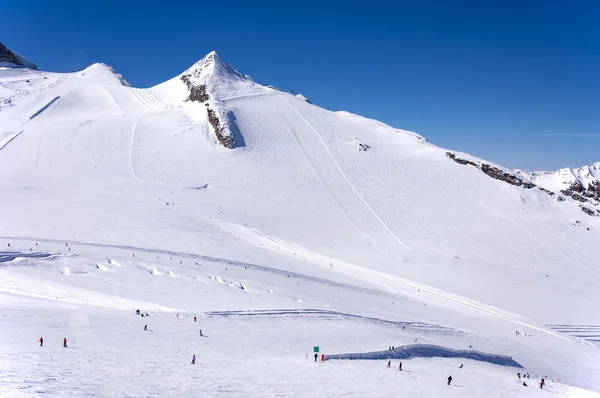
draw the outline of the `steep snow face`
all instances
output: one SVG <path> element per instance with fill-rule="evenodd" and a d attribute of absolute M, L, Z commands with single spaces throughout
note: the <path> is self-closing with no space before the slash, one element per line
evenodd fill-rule
<path fill-rule="evenodd" d="M 37 70 L 38 68 L 36 65 L 24 57 L 13 51 L 0 42 L 0 67 L 11 67 L 18 66 L 30 69 Z"/>

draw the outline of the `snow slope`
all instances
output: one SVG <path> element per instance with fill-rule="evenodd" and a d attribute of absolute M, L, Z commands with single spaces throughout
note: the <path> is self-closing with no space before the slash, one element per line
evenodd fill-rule
<path fill-rule="evenodd" d="M 547 390 L 557 396 L 600 390 L 597 340 L 600 270 L 600 218 L 581 212 L 578 200 L 497 180 L 469 164 L 460 164 L 419 135 L 349 113 L 327 111 L 293 95 L 256 83 L 211 53 L 182 74 L 153 88 L 132 88 L 110 67 L 97 63 L 78 73 L 60 74 L 13 68 L 0 68 L 0 247 L 22 254 L 0 256 L 0 311 L 10 327 L 0 329 L 1 341 L 10 341 L 11 349 L 1 354 L 9 367 L 0 370 L 10 381 L 0 385 L 6 393 L 84 395 L 103 384 L 102 396 L 135 395 L 141 386 L 158 395 L 189 396 L 199 393 L 184 381 L 204 377 L 203 395 L 254 395 L 388 395 L 391 382 L 385 364 L 331 361 L 315 364 L 305 357 L 316 344 L 328 354 L 371 352 L 416 342 L 465 351 L 470 344 L 479 352 L 508 355 L 532 374 L 552 376 Z M 473 361 L 465 377 L 455 376 L 456 389 L 446 388 L 445 379 L 464 359 L 414 359 L 395 390 L 413 395 L 524 396 L 539 394 L 539 389 L 525 387 L 515 381 L 516 370 Z M 74 353 L 34 347 L 39 334 L 52 343 L 72 336 Z M 152 332 L 143 332 L 143 322 L 129 312 L 137 307 L 150 312 Z M 192 313 L 214 334 L 199 342 Z M 133 383 L 122 376 L 134 363 L 140 370 Z M 91 356 L 104 366 L 99 371 L 85 364 Z M 188 369 L 194 352 L 203 370 Z M 455 155 L 479 165 L 488 162 L 463 154 Z M 34 363 L 36 368 L 24 382 L 20 375 Z M 38 252 L 53 254 L 49 259 L 29 255 Z M 87 387 L 77 381 L 82 375 L 91 382 Z M 536 185 L 552 191 L 556 190 L 539 180 Z M 40 317 L 24 316 L 31 311 L 40 311 Z M 107 324 L 114 334 L 103 334 Z M 99 347 L 113 344 L 107 353 Z"/>

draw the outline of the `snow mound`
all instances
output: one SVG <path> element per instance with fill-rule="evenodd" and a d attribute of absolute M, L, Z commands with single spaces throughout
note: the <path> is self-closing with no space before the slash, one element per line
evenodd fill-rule
<path fill-rule="evenodd" d="M 227 284 L 222 278 L 218 277 L 214 278 L 217 279 L 215 280 L 222 284 L 227 285 Z"/>
<path fill-rule="evenodd" d="M 150 267 L 149 270 L 149 272 L 153 275 L 159 275 L 161 274 L 159 270 L 154 267 Z"/>
<path fill-rule="evenodd" d="M 96 268 L 102 271 L 108 271 L 108 268 L 105 266 L 101 264 L 97 263 L 96 266 Z"/>
<path fill-rule="evenodd" d="M 168 275 L 174 277 L 172 276 L 176 276 L 175 275 L 172 270 L 168 270 Z"/>
<path fill-rule="evenodd" d="M 122 265 L 118 262 L 112 259 L 108 259 L 109 264 L 114 265 L 112 266 L 122 267 Z"/>
<path fill-rule="evenodd" d="M 312 103 L 311 104 L 313 103 L 307 99 L 303 94 L 297 94 L 296 97 L 297 98 L 304 101 L 308 103 Z"/>
<path fill-rule="evenodd" d="M 62 269 L 62 273 L 65 275 L 70 275 L 70 268 L 66 266 L 65 265 Z"/>

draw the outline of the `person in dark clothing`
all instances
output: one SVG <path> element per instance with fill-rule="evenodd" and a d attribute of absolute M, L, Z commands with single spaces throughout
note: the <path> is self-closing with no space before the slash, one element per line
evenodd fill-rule
<path fill-rule="evenodd" d="M 452 381 L 452 376 L 449 376 L 448 378 L 447 385 L 450 385 Z"/>
<path fill-rule="evenodd" d="M 520 372 L 517 373 L 518 379 L 522 379 L 521 378 Z"/>
<path fill-rule="evenodd" d="M 43 337 L 40 337 L 39 342 L 40 342 L 40 346 L 43 346 Z"/>
<path fill-rule="evenodd" d="M 318 358 L 318 353 L 315 353 L 314 356 L 315 362 L 317 362 Z"/>
<path fill-rule="evenodd" d="M 144 330 L 147 330 L 147 325 L 145 325 L 144 328 Z"/>
<path fill-rule="evenodd" d="M 391 366 L 391 360 L 389 360 L 387 366 L 387 368 L 390 368 Z"/>
<path fill-rule="evenodd" d="M 63 340 L 63 347 L 66 348 L 67 348 L 67 340 L 65 337 Z"/>
<path fill-rule="evenodd" d="M 528 386 L 526 382 L 523 382 L 523 386 L 527 386 L 526 387 Z"/>
<path fill-rule="evenodd" d="M 462 369 L 463 368 L 463 364 L 461 364 L 459 368 Z"/>
<path fill-rule="evenodd" d="M 196 360 L 195 354 L 194 354 L 192 359 L 191 364 L 195 364 Z"/>
<path fill-rule="evenodd" d="M 402 371 L 402 362 L 400 362 L 399 365 L 399 371 Z"/>
<path fill-rule="evenodd" d="M 194 318 L 194 322 L 197 322 L 197 319 L 195 315 Z"/>
<path fill-rule="evenodd" d="M 540 389 L 543 389 L 544 384 L 545 386 L 545 382 L 544 378 L 542 378 L 540 384 Z"/>

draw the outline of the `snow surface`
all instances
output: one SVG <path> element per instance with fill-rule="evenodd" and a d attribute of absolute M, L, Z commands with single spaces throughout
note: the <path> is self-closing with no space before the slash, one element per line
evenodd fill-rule
<path fill-rule="evenodd" d="M 121 76 L 104 64 L 94 64 L 80 73 L 60 74 L 12 68 L 0 69 L 0 220 L 0 313 L 1 317 L 0 396 L 217 396 L 342 396 L 386 396 L 392 394 L 418 396 L 597 396 L 600 386 L 598 349 L 600 324 L 600 217 L 586 216 L 571 199 L 560 203 L 542 191 L 519 188 L 491 178 L 475 168 L 458 164 L 421 136 L 345 112 L 328 112 L 292 95 L 256 83 L 211 53 L 188 71 L 207 85 L 213 105 L 232 117 L 245 143 L 232 151 L 217 143 L 203 104 L 186 102 L 187 90 L 180 76 L 153 88 L 130 88 Z M 404 372 L 386 368 L 387 360 L 335 360 L 313 363 L 312 346 L 320 346 L 322 354 L 370 353 L 417 343 L 512 357 L 523 369 L 460 358 L 416 358 L 403 360 Z M 519 370 L 534 377 L 526 388 L 515 377 Z M 542 393 L 537 382 L 545 375 L 550 381 Z M 149 313 L 148 319 L 134 315 L 136 308 Z M 34 342 L 42 335 L 46 343 L 43 348 Z M 69 349 L 61 347 L 63 337 L 69 339 Z M 453 386 L 446 386 L 447 376 L 453 375 Z M 359 144 L 369 145 L 369 151 L 359 151 Z"/>

